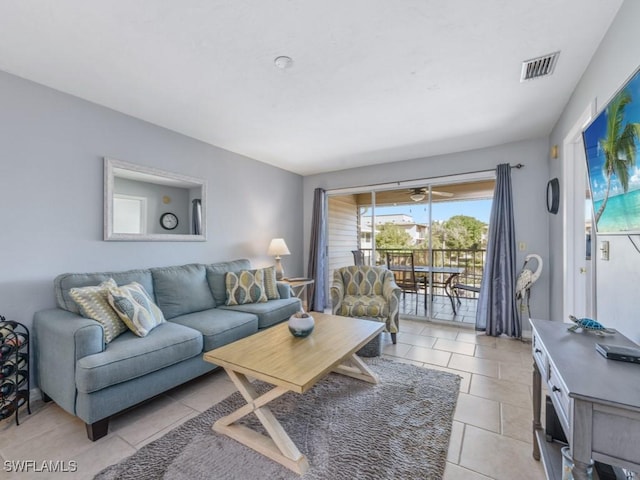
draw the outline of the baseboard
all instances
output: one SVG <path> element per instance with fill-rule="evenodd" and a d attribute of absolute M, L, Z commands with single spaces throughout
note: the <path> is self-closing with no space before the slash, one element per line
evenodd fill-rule
<path fill-rule="evenodd" d="M 29 394 L 29 400 L 30 402 L 34 402 L 40 400 L 42 400 L 42 391 L 38 388 L 31 388 Z"/>

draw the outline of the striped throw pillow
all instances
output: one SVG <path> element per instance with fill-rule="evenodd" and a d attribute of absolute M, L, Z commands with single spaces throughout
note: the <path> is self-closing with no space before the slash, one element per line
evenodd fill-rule
<path fill-rule="evenodd" d="M 127 330 L 127 326 L 123 322 L 108 302 L 108 296 L 109 288 L 114 288 L 118 286 L 113 279 L 109 279 L 96 286 L 79 287 L 70 289 L 69 293 L 71 297 L 76 303 L 82 316 L 95 320 L 101 324 L 104 331 L 105 343 L 109 343 L 119 335 Z"/>

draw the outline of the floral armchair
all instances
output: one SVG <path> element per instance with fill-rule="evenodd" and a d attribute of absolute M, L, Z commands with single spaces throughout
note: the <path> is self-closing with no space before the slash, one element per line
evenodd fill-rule
<path fill-rule="evenodd" d="M 395 345 L 398 329 L 399 305 L 401 289 L 396 285 L 392 272 L 383 267 L 359 266 L 350 266 L 335 269 L 331 288 L 332 314 L 353 317 L 362 317 L 375 319 L 386 323 L 386 331 L 391 332 L 392 341 Z"/>

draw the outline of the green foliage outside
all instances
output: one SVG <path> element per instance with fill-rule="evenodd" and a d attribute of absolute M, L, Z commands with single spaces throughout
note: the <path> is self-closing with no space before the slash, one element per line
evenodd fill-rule
<path fill-rule="evenodd" d="M 433 248 L 438 249 L 463 250 L 470 249 L 481 249 L 486 248 L 486 242 L 483 235 L 487 231 L 488 225 L 476 218 L 464 215 L 456 215 L 445 221 L 432 223 L 432 236 Z M 428 239 L 417 245 L 412 245 L 412 239 L 409 233 L 400 227 L 391 223 L 386 223 L 379 226 L 376 235 L 376 249 L 392 249 L 405 248 L 428 249 Z"/>
<path fill-rule="evenodd" d="M 387 249 L 411 247 L 411 238 L 410 234 L 398 226 L 390 223 L 387 223 L 380 225 L 376 233 L 375 239 L 376 249 Z"/>
<path fill-rule="evenodd" d="M 483 233 L 487 231 L 488 225 L 473 217 L 462 215 L 456 215 L 445 221 L 441 222 L 434 222 L 432 225 L 432 241 L 433 248 L 438 249 L 464 250 L 469 249 L 482 249 L 486 248 L 486 241 L 483 237 Z M 428 240 L 424 240 L 417 248 L 428 248 Z"/>

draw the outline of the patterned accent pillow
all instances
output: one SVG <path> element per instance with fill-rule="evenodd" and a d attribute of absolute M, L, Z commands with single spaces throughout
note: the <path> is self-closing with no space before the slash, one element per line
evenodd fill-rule
<path fill-rule="evenodd" d="M 133 282 L 125 286 L 109 288 L 108 299 L 109 303 L 125 324 L 134 334 L 140 337 L 146 336 L 153 328 L 166 321 L 164 315 L 160 309 L 152 300 L 142 285 L 136 282 Z"/>
<path fill-rule="evenodd" d="M 118 286 L 113 279 L 109 279 L 96 286 L 91 286 L 75 288 L 70 289 L 69 294 L 79 307 L 80 314 L 86 318 L 90 318 L 97 321 L 103 326 L 105 338 L 105 343 L 109 343 L 119 335 L 127 330 L 127 326 L 122 321 L 118 315 L 110 305 L 108 301 L 108 296 L 109 288 L 114 288 Z"/>
<path fill-rule="evenodd" d="M 240 305 L 252 303 L 262 303 L 268 300 L 265 290 L 264 279 L 264 270 L 255 270 L 249 271 L 245 270 L 238 272 L 227 272 L 225 276 L 226 294 L 227 294 L 226 305 Z"/>
<path fill-rule="evenodd" d="M 266 295 L 268 300 L 280 299 L 280 295 L 277 286 L 275 266 L 271 266 L 263 269 L 264 277 L 264 283 Z"/>

